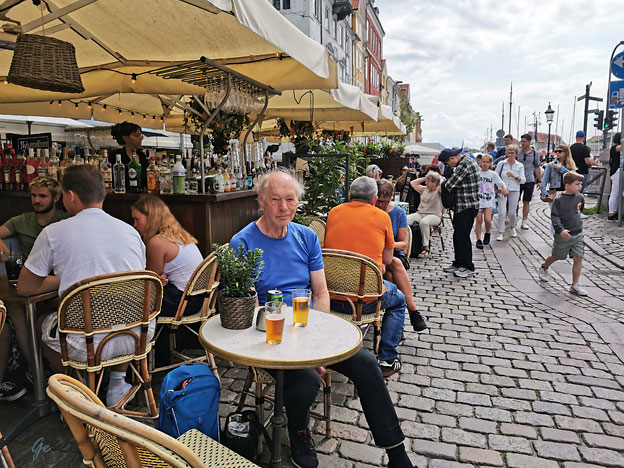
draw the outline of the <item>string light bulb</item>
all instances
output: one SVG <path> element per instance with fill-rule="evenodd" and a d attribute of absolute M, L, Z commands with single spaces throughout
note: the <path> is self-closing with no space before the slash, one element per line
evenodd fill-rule
<path fill-rule="evenodd" d="M 90 102 L 88 102 L 88 109 L 92 109 L 92 103 Z"/>
<path fill-rule="evenodd" d="M 122 110 L 120 109 L 118 111 L 120 116 L 122 114 Z"/>
<path fill-rule="evenodd" d="M 6 77 L 3 82 L 5 85 L 8 85 L 8 80 Z"/>
<path fill-rule="evenodd" d="M 58 106 L 61 107 L 62 105 L 62 101 L 60 100 L 58 100 Z"/>
<path fill-rule="evenodd" d="M 75 108 L 78 109 L 79 108 L 79 104 L 77 103 L 75 103 Z"/>
<path fill-rule="evenodd" d="M 137 79 L 137 77 L 136 73 L 133 73 L 131 77 L 132 84 L 133 83 L 135 83 Z"/>
<path fill-rule="evenodd" d="M 105 103 L 103 106 L 102 104 L 102 109 L 105 110 L 107 109 L 107 105 Z"/>
<path fill-rule="evenodd" d="M 143 118 L 143 120 L 146 120 L 146 116 L 144 113 Z"/>
<path fill-rule="evenodd" d="M 134 112 L 131 112 L 131 117 L 134 118 L 135 116 Z"/>

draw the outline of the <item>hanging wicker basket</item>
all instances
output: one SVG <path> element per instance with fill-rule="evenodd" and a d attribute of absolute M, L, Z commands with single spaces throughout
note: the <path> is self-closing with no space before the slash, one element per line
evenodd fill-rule
<path fill-rule="evenodd" d="M 257 293 L 252 296 L 235 298 L 231 297 L 227 297 L 219 293 L 218 298 L 218 305 L 221 324 L 224 328 L 237 330 L 246 329 L 252 326 L 255 307 L 257 299 Z"/>
<path fill-rule="evenodd" d="M 7 78 L 8 82 L 26 87 L 50 91 L 70 93 L 83 93 L 84 89 L 77 65 L 74 46 L 70 43 L 46 36 L 27 34 L 23 34 L 18 36 L 9 73 Z"/>

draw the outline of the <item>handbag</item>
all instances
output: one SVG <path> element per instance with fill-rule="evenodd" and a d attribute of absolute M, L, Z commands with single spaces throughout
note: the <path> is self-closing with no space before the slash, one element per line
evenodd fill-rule
<path fill-rule="evenodd" d="M 541 196 L 540 198 L 543 202 L 552 203 L 553 203 L 555 198 L 556 198 L 557 191 L 554 189 L 549 189 L 546 196 Z"/>

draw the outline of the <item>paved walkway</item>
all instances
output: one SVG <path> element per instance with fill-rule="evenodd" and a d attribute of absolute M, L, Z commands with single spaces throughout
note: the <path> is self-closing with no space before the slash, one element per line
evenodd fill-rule
<path fill-rule="evenodd" d="M 407 439 L 406 444 L 413 462 L 421 468 L 465 468 L 469 467 L 560 468 L 624 467 L 624 238 L 624 228 L 618 228 L 602 214 L 591 216 L 585 221 L 586 249 L 582 283 L 591 295 L 584 299 L 568 293 L 572 265 L 569 261 L 554 263 L 548 284 L 537 281 L 537 269 L 549 253 L 551 244 L 547 205 L 537 201 L 533 204 L 528 231 L 519 229 L 519 238 L 493 243 L 482 251 L 474 250 L 478 275 L 463 281 L 442 272 L 452 256 L 449 221 L 446 222 L 446 251 L 441 251 L 439 240 L 434 237 L 432 254 L 426 259 L 412 259 L 410 272 L 416 299 L 431 328 L 419 335 L 406 326 L 405 339 L 400 348 L 403 364 L 402 370 L 387 382 Z M 317 422 L 313 429 L 323 467 L 361 468 L 387 465 L 386 452 L 374 445 L 352 385 L 335 373 L 332 390 L 334 438 L 324 439 L 323 425 Z M 67 430 L 60 425 L 56 414 L 12 444 L 20 466 L 78 466 L 79 457 Z M 221 362 L 223 381 L 221 414 L 228 414 L 238 397 L 247 371 L 239 367 L 228 368 Z M 43 431 L 51 450 L 32 462 L 32 447 Z M 6 407 L 0 405 L 0 421 L 5 421 Z"/>

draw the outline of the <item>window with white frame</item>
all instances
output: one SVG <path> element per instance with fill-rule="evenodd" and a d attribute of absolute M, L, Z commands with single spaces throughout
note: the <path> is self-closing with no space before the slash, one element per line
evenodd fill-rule
<path fill-rule="evenodd" d="M 329 8 L 326 6 L 324 6 L 323 11 L 324 9 L 323 20 L 323 25 L 325 29 L 329 30 L 329 14 L 330 16 Z"/>

